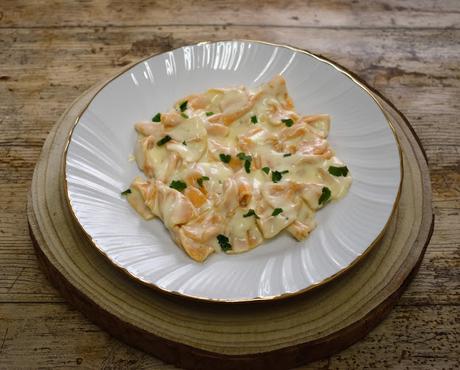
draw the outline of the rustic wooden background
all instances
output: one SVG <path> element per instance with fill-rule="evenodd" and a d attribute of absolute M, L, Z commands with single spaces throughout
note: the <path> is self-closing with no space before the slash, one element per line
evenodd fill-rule
<path fill-rule="evenodd" d="M 308 365 L 302 369 L 331 368 L 459 368 L 460 286 L 460 148 L 460 4 L 459 0 L 383 1 L 354 0 L 350 1 L 260 1 L 144 1 L 104 0 L 94 1 L 28 0 L 0 0 L 0 368 L 50 367 L 121 368 L 125 367 L 167 369 L 171 367 L 110 337 L 65 303 L 40 270 L 28 234 L 25 212 L 26 198 L 34 166 L 48 132 L 68 104 L 91 85 L 108 77 L 124 66 L 146 55 L 202 40 L 248 38 L 291 44 L 330 57 L 355 72 L 393 101 L 412 123 L 428 155 L 431 172 L 436 220 L 435 231 L 418 274 L 388 318 L 365 338 L 348 349 L 330 358 Z"/>

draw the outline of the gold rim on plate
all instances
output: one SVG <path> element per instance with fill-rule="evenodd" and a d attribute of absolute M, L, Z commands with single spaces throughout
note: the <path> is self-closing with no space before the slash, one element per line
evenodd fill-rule
<path fill-rule="evenodd" d="M 382 238 L 390 222 L 394 215 L 400 200 L 403 178 L 403 161 L 401 145 L 393 125 L 390 119 L 381 104 L 373 94 L 377 95 L 392 106 L 392 104 L 378 92 L 369 86 L 352 72 L 336 63 L 320 55 L 318 55 L 306 50 L 283 44 L 272 43 L 264 41 L 247 39 L 234 39 L 228 40 L 205 41 L 186 46 L 197 46 L 222 42 L 242 42 L 255 43 L 284 48 L 307 55 L 333 67 L 338 71 L 350 79 L 370 96 L 377 105 L 383 114 L 392 132 L 397 144 L 400 161 L 400 180 L 396 197 L 389 218 L 378 235 L 368 247 L 347 266 L 328 277 L 303 289 L 290 293 L 283 293 L 279 295 L 271 296 L 257 297 L 245 299 L 220 299 L 197 296 L 185 294 L 172 290 L 168 290 L 134 275 L 124 267 L 112 260 L 108 255 L 87 232 L 78 219 L 69 196 L 67 178 L 67 161 L 68 149 L 75 129 L 81 117 L 98 94 L 102 90 L 110 83 L 121 75 L 137 65 L 149 59 L 180 48 L 171 49 L 167 51 L 152 54 L 143 58 L 138 61 L 127 66 L 114 76 L 105 82 L 100 86 L 86 105 L 79 113 L 71 130 L 68 135 L 65 146 L 63 159 L 64 173 L 64 190 L 65 200 L 70 210 L 71 215 L 87 239 L 106 260 L 130 278 L 158 291 L 170 295 L 204 302 L 221 303 L 251 303 L 280 300 L 300 295 L 324 285 L 348 271 L 363 259 Z"/>

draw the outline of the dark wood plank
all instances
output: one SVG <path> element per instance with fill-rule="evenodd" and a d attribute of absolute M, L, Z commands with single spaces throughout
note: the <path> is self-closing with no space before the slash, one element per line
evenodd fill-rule
<path fill-rule="evenodd" d="M 14 368 L 18 363 L 24 368 L 53 367 L 64 368 L 81 366 L 87 368 L 140 368 L 173 369 L 174 367 L 164 364 L 153 357 L 125 345 L 114 339 L 84 318 L 81 314 L 65 304 L 22 304 L 19 311 L 16 304 L 1 304 L 0 312 L 0 368 Z M 364 339 L 329 359 L 313 363 L 300 368 L 304 370 L 324 368 L 334 369 L 367 368 L 406 368 L 429 369 L 454 368 L 460 365 L 458 357 L 458 318 L 460 311 L 458 306 L 429 306 L 425 307 L 396 307 L 378 328 L 374 330 Z M 437 325 L 433 331 L 433 324 Z"/>

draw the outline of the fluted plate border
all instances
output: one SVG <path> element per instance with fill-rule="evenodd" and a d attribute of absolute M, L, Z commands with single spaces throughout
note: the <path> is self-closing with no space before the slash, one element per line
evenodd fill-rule
<path fill-rule="evenodd" d="M 237 39 L 239 40 L 206 41 L 174 49 L 167 52 L 152 54 L 126 67 L 121 71 L 102 85 L 83 109 L 78 116 L 73 127 L 68 136 L 63 158 L 64 174 L 64 194 L 72 216 L 92 245 L 113 265 L 132 278 L 143 284 L 165 293 L 176 295 L 197 300 L 227 303 L 240 303 L 275 300 L 282 299 L 301 294 L 323 285 L 339 276 L 350 269 L 357 263 L 363 259 L 382 237 L 398 205 L 403 177 L 403 168 L 401 147 L 393 126 L 381 105 L 368 86 L 351 72 L 332 61 L 319 55 L 292 46 L 255 40 Z M 182 49 L 202 46 L 206 47 L 216 44 L 226 45 L 230 43 L 248 43 L 248 45 L 263 45 L 273 47 L 277 50 L 288 50 L 294 53 L 304 54 L 333 68 L 348 78 L 371 98 L 383 115 L 394 137 L 399 158 L 399 179 L 396 192 L 390 213 L 384 225 L 369 245 L 355 258 L 345 266 L 319 281 L 311 283 L 300 289 L 276 294 L 263 294 L 246 297 L 212 297 L 201 294 L 194 294 L 173 289 L 168 289 L 132 271 L 111 256 L 95 239 L 80 220 L 72 198 L 69 182 L 68 159 L 69 151 L 75 131 L 83 116 L 99 93 L 113 81 L 147 60 Z M 256 80 L 270 69 L 267 64 Z M 153 78 L 148 70 L 147 78 Z M 186 94 L 178 93 L 177 98 Z M 272 57 L 268 64 L 273 63 Z M 314 113 L 312 112 L 300 112 L 304 113 Z"/>

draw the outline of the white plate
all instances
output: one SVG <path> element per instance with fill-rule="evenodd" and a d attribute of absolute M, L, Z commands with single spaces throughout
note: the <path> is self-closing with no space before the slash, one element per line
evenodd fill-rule
<path fill-rule="evenodd" d="M 76 218 L 95 246 L 115 264 L 140 281 L 165 291 L 199 299 L 234 302 L 280 298 L 299 293 L 330 280 L 358 260 L 377 240 L 386 226 L 398 198 L 401 180 L 401 163 L 399 146 L 389 123 L 378 105 L 365 88 L 333 64 L 300 50 L 284 46 L 244 40 L 191 45 L 151 57 L 135 65 L 105 85 L 81 114 L 71 136 L 66 157 L 66 180 L 68 197 Z M 160 220 L 143 221 L 120 194 L 140 172 L 135 163 L 128 161 L 136 139 L 133 122 L 151 118 L 157 111 L 167 111 L 178 98 L 214 87 L 245 85 L 254 87 L 271 79 L 276 74 L 283 74 L 298 112 L 302 114 L 329 113 L 332 119 L 329 140 L 338 155 L 347 165 L 354 180 L 347 196 L 317 213 L 318 226 L 306 241 L 300 242 L 285 234 L 268 241 L 250 252 L 239 255 L 214 254 L 204 263 L 193 262 L 173 241 Z"/>

